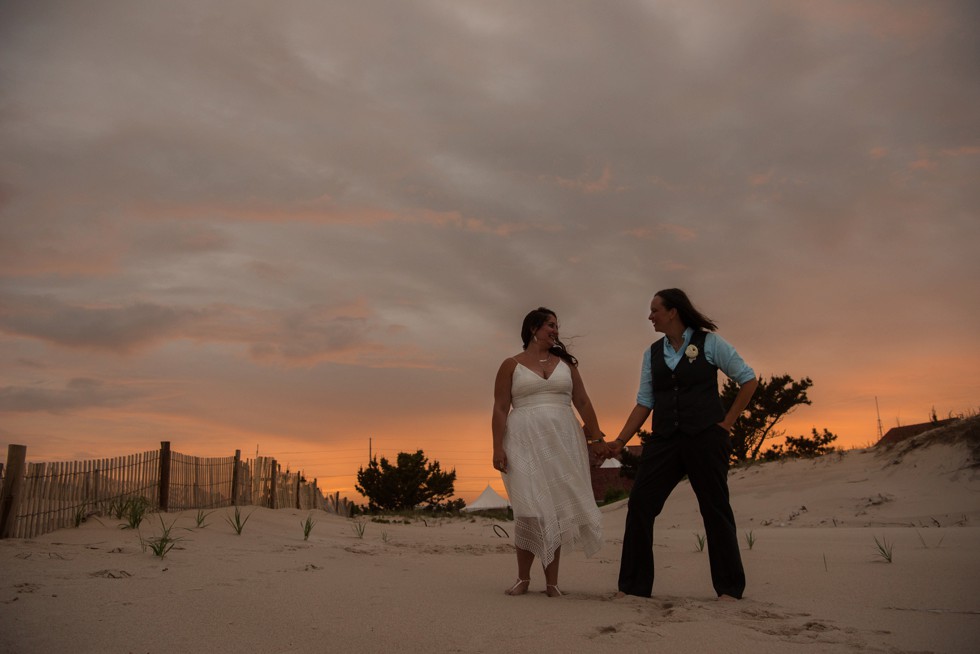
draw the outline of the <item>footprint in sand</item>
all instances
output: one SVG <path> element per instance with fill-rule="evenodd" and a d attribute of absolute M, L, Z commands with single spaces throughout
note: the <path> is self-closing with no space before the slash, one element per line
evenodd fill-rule
<path fill-rule="evenodd" d="M 106 569 L 90 573 L 90 577 L 97 577 L 114 579 L 118 579 L 132 577 L 132 574 L 124 570 L 115 570 Z"/>

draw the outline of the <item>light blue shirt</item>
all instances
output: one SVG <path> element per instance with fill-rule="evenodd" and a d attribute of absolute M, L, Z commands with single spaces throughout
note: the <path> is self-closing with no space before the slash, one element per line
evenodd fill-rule
<path fill-rule="evenodd" d="M 708 363 L 716 367 L 737 383 L 741 385 L 755 378 L 754 370 L 748 366 L 732 346 L 721 337 L 712 332 L 707 332 L 704 345 L 704 355 Z M 651 351 L 648 347 L 643 355 L 640 384 L 636 403 L 653 410 L 654 402 L 651 373 Z M 679 351 L 675 351 L 666 337 L 662 339 L 663 343 L 665 363 L 672 370 L 677 366 L 694 333 L 693 328 L 686 328 L 683 335 L 684 341 Z"/>

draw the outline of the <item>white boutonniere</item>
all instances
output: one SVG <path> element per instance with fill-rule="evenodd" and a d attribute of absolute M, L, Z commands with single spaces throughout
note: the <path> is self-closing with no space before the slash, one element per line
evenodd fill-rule
<path fill-rule="evenodd" d="M 693 363 L 697 357 L 699 353 L 698 349 L 695 345 L 691 344 L 685 349 L 685 354 L 688 359 L 689 363 Z"/>

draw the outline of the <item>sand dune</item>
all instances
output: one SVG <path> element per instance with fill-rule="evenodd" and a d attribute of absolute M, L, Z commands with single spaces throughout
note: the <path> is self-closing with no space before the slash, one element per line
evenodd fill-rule
<path fill-rule="evenodd" d="M 512 547 L 487 518 L 415 521 L 410 524 L 367 522 L 361 538 L 349 520 L 317 512 L 310 539 L 304 542 L 301 524 L 306 512 L 245 507 L 249 520 L 239 536 L 223 518 L 231 509 L 216 510 L 199 529 L 193 511 L 163 516 L 181 541 L 163 560 L 142 549 L 137 534 L 106 517 L 30 540 L 0 540 L 0 652 L 430 652 L 570 651 L 625 652 L 974 652 L 980 638 L 980 482 L 977 418 L 958 425 L 961 431 L 921 436 L 883 451 L 861 450 L 816 459 L 761 464 L 731 472 L 731 485 L 748 580 L 745 600 L 719 603 L 712 598 L 706 552 L 698 552 L 696 534 L 703 532 L 693 494 L 685 483 L 678 487 L 658 522 L 656 538 L 657 575 L 654 598 L 613 600 L 626 503 L 603 507 L 606 545 L 592 560 L 572 551 L 563 556 L 561 585 L 567 597 L 547 599 L 538 570 L 528 596 L 508 597 L 501 593 L 515 577 Z M 161 534 L 159 518 L 153 514 L 140 530 L 145 539 Z M 875 538 L 892 548 L 891 564 L 878 553 Z"/>

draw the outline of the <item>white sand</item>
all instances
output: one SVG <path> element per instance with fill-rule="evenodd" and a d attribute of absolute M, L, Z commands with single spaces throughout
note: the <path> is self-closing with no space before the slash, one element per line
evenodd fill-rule
<path fill-rule="evenodd" d="M 731 486 L 740 533 L 753 532 L 754 548 L 741 542 L 749 586 L 742 602 L 720 602 L 713 599 L 706 552 L 697 552 L 695 532 L 704 533 L 693 495 L 686 482 L 678 487 L 657 523 L 655 598 L 613 600 L 626 503 L 604 508 L 606 547 L 592 560 L 575 551 L 563 553 L 561 582 L 566 598 L 547 599 L 540 570 L 536 570 L 529 595 L 508 598 L 502 592 L 516 577 L 512 543 L 496 535 L 488 519 L 429 520 L 408 525 L 368 523 L 360 540 L 348 520 L 320 513 L 308 543 L 301 536 L 305 512 L 245 507 L 251 517 L 239 537 L 223 519 L 229 508 L 212 513 L 205 528 L 195 528 L 195 510 L 164 517 L 183 540 L 164 560 L 142 551 L 136 534 L 105 518 L 30 540 L 0 540 L 0 652 L 431 652 L 583 651 L 610 652 L 976 652 L 980 647 L 980 471 L 975 467 L 971 445 L 962 441 L 888 452 L 857 451 L 815 460 L 768 464 L 732 471 Z M 877 553 L 874 537 L 893 545 L 893 563 L 887 563 Z M 160 534 L 159 518 L 152 514 L 142 528 L 144 538 Z"/>

